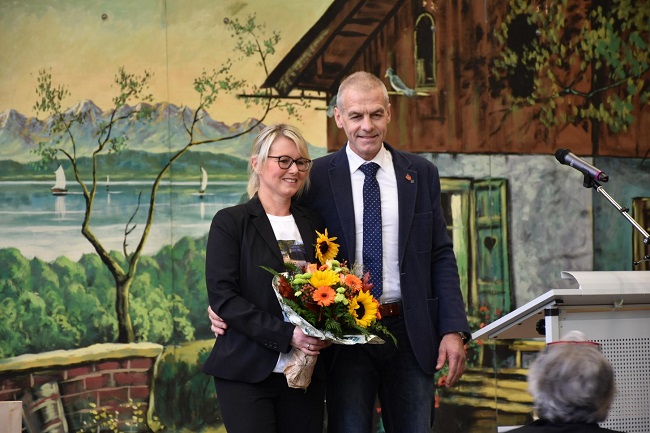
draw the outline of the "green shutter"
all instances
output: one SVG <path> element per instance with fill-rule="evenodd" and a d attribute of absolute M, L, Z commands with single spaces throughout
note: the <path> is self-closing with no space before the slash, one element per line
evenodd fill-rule
<path fill-rule="evenodd" d="M 485 180 L 475 181 L 473 187 L 475 203 L 475 233 L 476 271 L 478 302 L 478 307 L 487 306 L 490 311 L 499 315 L 509 312 L 511 307 L 510 298 L 507 227 L 506 181 L 502 179 Z"/>
<path fill-rule="evenodd" d="M 480 316 L 484 319 L 494 320 L 499 316 L 510 311 L 511 305 L 509 266 L 508 258 L 506 188 L 508 183 L 503 179 L 478 180 L 454 178 L 442 178 L 441 183 L 442 191 L 441 200 L 447 225 L 447 231 L 453 242 L 453 247 L 457 260 L 462 291 L 467 311 L 473 316 Z"/>

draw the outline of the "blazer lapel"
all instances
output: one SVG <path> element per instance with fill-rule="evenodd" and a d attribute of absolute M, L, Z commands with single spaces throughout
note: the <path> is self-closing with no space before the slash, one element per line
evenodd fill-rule
<path fill-rule="evenodd" d="M 343 251 L 342 257 L 348 257 L 352 264 L 355 258 L 356 239 L 355 228 L 354 208 L 351 204 L 353 203 L 349 164 L 344 146 L 343 148 L 338 151 L 332 159 L 330 167 L 328 172 L 331 186 L 335 199 L 333 204 L 336 208 L 343 231 L 347 251 Z"/>
<path fill-rule="evenodd" d="M 398 193 L 399 237 L 399 263 L 402 264 L 406 248 L 406 241 L 408 238 L 415 210 L 416 199 L 418 187 L 417 185 L 418 179 L 417 172 L 409 168 L 411 165 L 410 161 L 390 146 L 384 143 L 385 147 L 391 152 L 394 166 Z"/>
<path fill-rule="evenodd" d="M 280 263 L 284 262 L 282 256 L 270 222 L 266 216 L 266 213 L 257 195 L 250 200 L 246 204 L 251 220 L 262 238 L 279 261 Z"/>

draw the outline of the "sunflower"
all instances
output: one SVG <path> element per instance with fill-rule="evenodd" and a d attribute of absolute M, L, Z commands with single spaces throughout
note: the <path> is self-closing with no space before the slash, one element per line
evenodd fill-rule
<path fill-rule="evenodd" d="M 333 286 L 339 282 L 339 277 L 331 268 L 326 270 L 317 270 L 313 272 L 309 282 L 313 287 L 318 288 L 325 286 Z"/>
<path fill-rule="evenodd" d="M 323 307 L 329 306 L 333 303 L 335 299 L 336 293 L 331 287 L 325 286 L 321 286 L 313 293 L 312 298 L 319 305 Z"/>
<path fill-rule="evenodd" d="M 317 237 L 315 248 L 316 252 L 316 257 L 321 264 L 325 264 L 326 261 L 334 259 L 338 253 L 339 248 L 339 244 L 332 242 L 338 238 L 336 237 L 329 237 L 327 228 L 325 229 L 323 234 L 316 231 Z"/>
<path fill-rule="evenodd" d="M 359 326 L 366 328 L 372 324 L 377 319 L 378 303 L 369 292 L 361 291 L 356 297 L 352 299 L 348 307 L 351 315 Z"/>

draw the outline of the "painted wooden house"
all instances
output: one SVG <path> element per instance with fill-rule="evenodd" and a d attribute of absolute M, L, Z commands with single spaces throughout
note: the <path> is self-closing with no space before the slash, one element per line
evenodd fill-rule
<path fill-rule="evenodd" d="M 391 91 L 392 124 L 387 141 L 398 148 L 416 152 L 531 154 L 553 154 L 557 148 L 570 147 L 575 154 L 629 157 L 645 157 L 649 149 L 643 138 L 650 134 L 650 105 L 640 102 L 631 112 L 637 119 L 626 133 L 611 134 L 603 126 L 593 135 L 589 124 L 570 125 L 551 131 L 538 121 L 532 110 L 508 113 L 507 101 L 498 95 L 503 86 L 491 76 L 490 66 L 501 49 L 495 35 L 508 9 L 509 2 L 457 0 L 334 0 L 328 10 L 283 59 L 266 80 L 263 87 L 273 87 L 282 98 L 295 91 L 320 92 L 326 104 L 335 95 L 340 81 L 353 71 L 364 70 L 384 78 L 388 89 L 392 90 L 385 72 L 390 68 L 416 93 L 410 97 Z M 506 45 L 517 48 L 543 31 L 527 23 L 525 14 L 508 22 L 510 38 Z M 524 71 L 515 70 L 507 79 L 512 90 L 525 94 L 532 84 L 533 77 Z M 328 123 L 328 150 L 339 149 L 346 139 L 331 119 Z M 597 79 L 598 71 L 584 75 L 584 86 Z M 592 148 L 593 137 L 601 138 L 596 153 Z M 589 2 L 574 1 L 575 7 L 586 8 Z"/>

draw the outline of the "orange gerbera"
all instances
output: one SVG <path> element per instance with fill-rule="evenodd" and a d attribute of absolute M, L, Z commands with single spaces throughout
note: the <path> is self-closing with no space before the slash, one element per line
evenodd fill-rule
<path fill-rule="evenodd" d="M 312 298 L 319 305 L 324 307 L 328 306 L 333 303 L 336 295 L 336 293 L 331 287 L 325 286 L 321 286 L 314 291 Z"/>
<path fill-rule="evenodd" d="M 353 274 L 341 274 L 342 282 L 344 284 L 351 288 L 354 292 L 360 291 L 363 285 L 362 280 L 355 275 Z"/>

